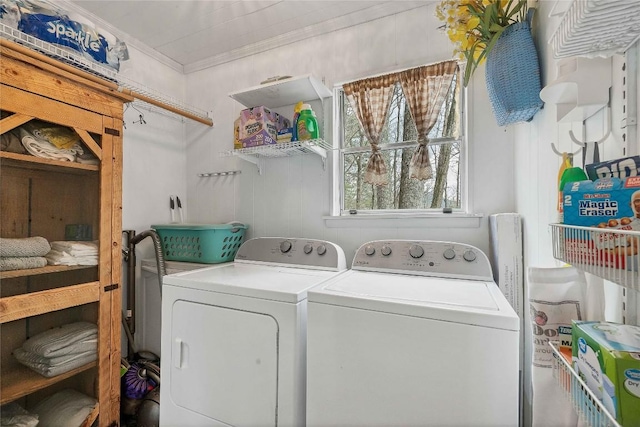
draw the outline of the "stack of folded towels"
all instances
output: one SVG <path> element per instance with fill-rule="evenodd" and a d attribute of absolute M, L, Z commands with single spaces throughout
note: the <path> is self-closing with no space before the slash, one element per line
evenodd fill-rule
<path fill-rule="evenodd" d="M 47 265 L 47 260 L 45 257 L 51 249 L 49 242 L 44 237 L 30 237 L 26 238 L 0 238 L 0 271 L 39 268 Z"/>
<path fill-rule="evenodd" d="M 91 242 L 69 241 L 55 241 L 51 243 L 51 251 L 45 256 L 49 265 L 65 265 L 69 266 L 80 265 L 98 265 L 98 241 Z"/>
<path fill-rule="evenodd" d="M 26 340 L 21 347 L 14 350 L 13 355 L 19 362 L 46 377 L 51 377 L 62 374 L 91 362 L 97 359 L 97 348 L 98 330 L 95 324 L 88 322 L 75 322 L 45 331 Z"/>

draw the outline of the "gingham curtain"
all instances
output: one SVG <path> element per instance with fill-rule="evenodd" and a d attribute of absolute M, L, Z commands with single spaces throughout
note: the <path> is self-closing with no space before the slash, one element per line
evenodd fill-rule
<path fill-rule="evenodd" d="M 416 125 L 418 133 L 418 146 L 411 160 L 409 170 L 410 177 L 420 180 L 430 179 L 433 175 L 427 146 L 428 142 L 427 135 L 435 124 L 441 108 L 448 93 L 453 79 L 458 70 L 458 61 L 447 61 L 435 64 L 412 69 L 399 73 L 399 78 L 403 92 L 408 102 L 410 111 Z"/>
<path fill-rule="evenodd" d="M 377 186 L 388 185 L 387 169 L 378 146 L 382 129 L 386 120 L 392 96 L 394 86 L 397 81 L 397 74 L 364 79 L 343 85 L 344 92 L 355 111 L 358 119 L 370 143 L 372 150 L 365 173 L 364 181 Z"/>

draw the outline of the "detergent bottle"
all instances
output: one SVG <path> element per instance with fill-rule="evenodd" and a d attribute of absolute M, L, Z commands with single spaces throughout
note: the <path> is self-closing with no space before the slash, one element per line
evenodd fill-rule
<path fill-rule="evenodd" d="M 297 122 L 297 138 L 301 141 L 306 140 L 317 139 L 319 136 L 318 125 L 316 116 L 309 104 L 303 104 Z"/>
<path fill-rule="evenodd" d="M 297 141 L 298 139 L 297 128 L 297 124 L 303 104 L 302 100 L 295 105 L 294 110 L 294 114 L 292 122 L 292 136 L 291 141 Z"/>

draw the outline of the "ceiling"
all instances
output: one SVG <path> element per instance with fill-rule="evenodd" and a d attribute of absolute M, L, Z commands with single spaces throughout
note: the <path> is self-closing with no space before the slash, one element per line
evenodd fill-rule
<path fill-rule="evenodd" d="M 136 0 L 123 1 L 103 0 L 70 0 L 72 5 L 82 8 L 85 16 L 131 45 L 146 51 L 151 50 L 165 62 L 184 72 L 193 71 L 303 39 L 359 24 L 422 6 L 430 0 L 415 1 L 313 0 L 268 0 L 262 1 L 228 0 L 168 0 L 158 1 Z"/>

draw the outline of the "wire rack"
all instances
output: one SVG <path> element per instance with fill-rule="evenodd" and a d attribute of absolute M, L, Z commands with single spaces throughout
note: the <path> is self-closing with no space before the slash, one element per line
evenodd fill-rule
<path fill-rule="evenodd" d="M 334 149 L 331 145 L 322 139 L 309 140 L 272 144 L 226 151 L 220 153 L 220 157 L 225 157 L 234 156 L 239 157 L 256 165 L 260 174 L 262 173 L 264 159 L 282 157 L 288 157 L 306 154 L 315 154 L 321 157 L 323 163 L 323 167 L 326 167 L 326 163 L 327 151 Z"/>
<path fill-rule="evenodd" d="M 117 73 L 114 69 L 89 60 L 78 53 L 74 52 L 44 41 L 22 32 L 3 23 L 0 23 L 0 37 L 23 45 L 48 56 L 105 79 L 116 83 L 122 88 L 128 89 L 152 99 L 163 103 L 169 106 L 189 113 L 200 118 L 205 119 L 209 118 L 208 114 L 204 111 L 195 107 L 187 105 L 180 101 L 157 91 Z M 140 100 L 135 101 L 145 105 L 151 110 L 155 106 Z M 165 110 L 170 114 L 176 115 L 178 114 Z"/>
<path fill-rule="evenodd" d="M 567 262 L 577 268 L 636 291 L 640 290 L 639 270 L 640 262 L 640 231 L 575 226 L 560 224 L 551 224 L 553 248 L 553 256 L 557 259 Z"/>
<path fill-rule="evenodd" d="M 557 342 L 548 342 L 553 351 L 554 360 L 553 365 L 553 374 L 554 378 L 566 396 L 572 403 L 575 410 L 581 419 L 590 426 L 595 427 L 622 427 L 602 404 L 600 400 L 588 387 L 579 376 L 559 350 Z"/>
<path fill-rule="evenodd" d="M 331 145 L 321 139 L 315 139 L 311 140 L 299 141 L 264 145 L 227 151 L 222 153 L 222 157 L 232 156 L 236 156 L 240 154 L 268 158 L 293 156 L 298 155 L 312 153 L 325 156 L 327 151 L 332 149 Z"/>
<path fill-rule="evenodd" d="M 549 41 L 553 49 L 556 58 L 576 56 L 610 56 L 617 53 L 624 53 L 640 36 L 640 3 L 635 0 L 620 0 L 613 2 L 606 0 L 574 0 L 564 14 L 558 27 Z"/>

